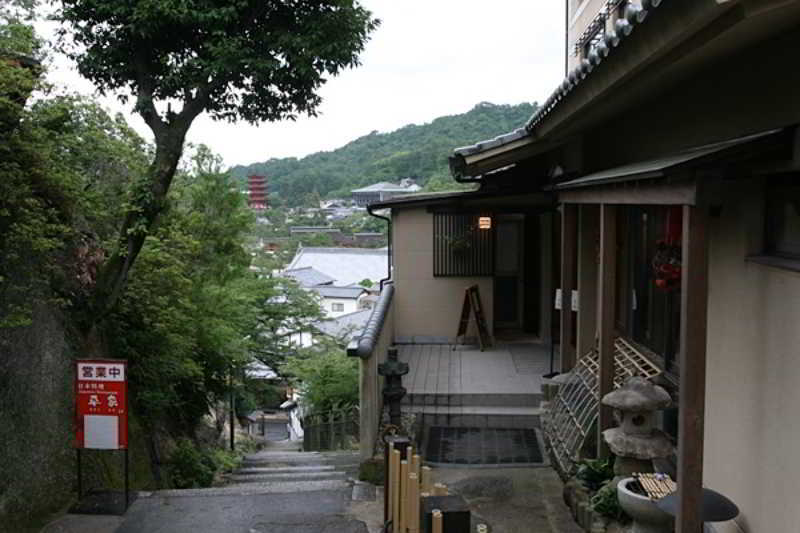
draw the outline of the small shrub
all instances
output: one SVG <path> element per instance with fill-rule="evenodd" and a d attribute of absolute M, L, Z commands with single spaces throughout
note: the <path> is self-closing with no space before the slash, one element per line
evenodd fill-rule
<path fill-rule="evenodd" d="M 223 449 L 215 449 L 212 453 L 213 460 L 216 468 L 219 471 L 227 473 L 231 472 L 237 468 L 241 461 L 241 458 L 239 454 Z"/>
<path fill-rule="evenodd" d="M 370 459 L 361 463 L 359 467 L 359 480 L 379 486 L 383 486 L 385 473 L 383 460 L 377 459 Z"/>
<path fill-rule="evenodd" d="M 613 457 L 610 459 L 586 459 L 580 462 L 576 475 L 577 478 L 592 492 L 599 490 L 603 485 L 614 477 L 613 468 Z"/>
<path fill-rule="evenodd" d="M 197 448 L 191 439 L 179 439 L 171 458 L 170 470 L 173 486 L 180 489 L 187 488 L 209 487 L 213 482 L 217 466 L 212 455 Z"/>
<path fill-rule="evenodd" d="M 599 489 L 595 495 L 591 497 L 591 504 L 594 511 L 605 517 L 622 522 L 626 521 L 627 517 L 619 504 L 617 494 L 616 486 L 613 484 L 607 484 Z"/>

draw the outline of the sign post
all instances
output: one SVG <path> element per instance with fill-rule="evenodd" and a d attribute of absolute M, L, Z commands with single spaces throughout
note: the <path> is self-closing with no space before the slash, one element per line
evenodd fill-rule
<path fill-rule="evenodd" d="M 104 359 L 88 360 L 76 360 L 75 396 L 76 400 L 76 442 L 78 485 L 78 498 L 82 498 L 81 461 L 81 449 L 124 450 L 125 501 L 125 509 L 127 510 L 129 499 L 128 458 L 128 405 L 127 382 L 127 360 Z"/>

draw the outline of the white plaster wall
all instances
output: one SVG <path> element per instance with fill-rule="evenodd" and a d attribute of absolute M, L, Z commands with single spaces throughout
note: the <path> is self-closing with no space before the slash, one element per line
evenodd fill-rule
<path fill-rule="evenodd" d="M 394 296 L 395 336 L 411 336 L 424 335 L 454 337 L 457 332 L 465 289 L 474 284 L 478 284 L 485 315 L 490 332 L 493 332 L 493 279 L 489 277 L 433 277 L 433 215 L 422 208 L 394 210 L 392 214 L 394 271 L 393 276 L 396 291 Z M 473 324 L 467 335 L 476 335 Z"/>
<path fill-rule="evenodd" d="M 357 299 L 334 298 L 324 297 L 322 306 L 327 317 L 335 317 L 354 312 L 358 310 Z M 334 303 L 340 303 L 344 306 L 342 311 L 333 311 L 332 307 Z"/>
<path fill-rule="evenodd" d="M 755 533 L 800 532 L 800 456 L 800 280 L 800 274 L 744 261 L 747 255 L 761 251 L 763 226 L 763 204 L 760 184 L 755 181 L 726 183 L 721 218 L 711 219 L 710 246 L 705 452 L 704 484 L 729 496 L 742 510 L 739 524 L 743 531 Z"/>

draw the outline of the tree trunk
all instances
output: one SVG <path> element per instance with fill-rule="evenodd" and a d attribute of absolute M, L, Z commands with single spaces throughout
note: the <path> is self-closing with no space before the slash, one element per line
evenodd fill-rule
<path fill-rule="evenodd" d="M 182 154 L 185 136 L 188 126 L 180 125 L 171 125 L 156 134 L 156 152 L 154 160 L 147 173 L 133 188 L 131 206 L 127 212 L 120 231 L 120 239 L 110 258 L 100 268 L 83 326 L 88 339 L 92 332 L 109 313 L 123 292 L 130 271 L 145 242 L 146 237 L 164 208 L 167 194 Z"/>

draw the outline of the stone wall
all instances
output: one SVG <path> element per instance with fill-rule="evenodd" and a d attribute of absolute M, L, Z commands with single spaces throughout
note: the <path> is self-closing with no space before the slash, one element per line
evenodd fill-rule
<path fill-rule="evenodd" d="M 0 531 L 34 531 L 56 513 L 62 511 L 76 499 L 77 484 L 73 426 L 74 408 L 74 359 L 78 356 L 62 315 L 43 304 L 34 309 L 33 326 L 0 331 Z M 83 490 L 95 488 L 123 488 L 123 452 L 86 450 L 83 456 Z M 132 488 L 155 488 L 144 431 L 140 430 L 136 418 L 132 417 L 129 428 L 130 438 L 130 482 Z"/>
<path fill-rule="evenodd" d="M 43 305 L 35 308 L 33 326 L 0 331 L 0 456 L 0 524 L 26 524 L 34 517 L 58 510 L 70 499 L 74 480 L 74 451 L 72 445 L 73 403 L 72 377 L 73 373 L 73 359 L 61 315 Z"/>

